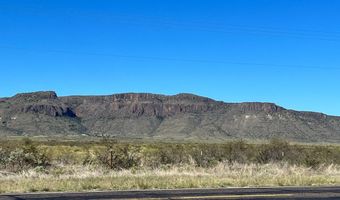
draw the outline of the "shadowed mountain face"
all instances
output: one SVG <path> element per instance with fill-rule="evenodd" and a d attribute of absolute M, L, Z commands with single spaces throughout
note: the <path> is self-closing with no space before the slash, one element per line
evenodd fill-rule
<path fill-rule="evenodd" d="M 190 139 L 210 139 L 214 140 L 242 138 L 255 139 L 284 138 L 297 141 L 314 142 L 322 141 L 327 142 L 340 142 L 340 117 L 328 116 L 320 113 L 302 112 L 288 110 L 271 103 L 226 103 L 190 94 L 181 94 L 170 96 L 141 93 L 131 93 L 102 96 L 78 96 L 58 97 L 55 92 L 36 92 L 32 93 L 17 94 L 13 97 L 0 99 L 0 135 L 77 135 L 82 134 L 102 136 L 107 135 L 131 138 Z"/>

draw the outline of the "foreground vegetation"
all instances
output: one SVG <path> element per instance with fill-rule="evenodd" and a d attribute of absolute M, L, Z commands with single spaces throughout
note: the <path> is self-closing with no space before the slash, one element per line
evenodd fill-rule
<path fill-rule="evenodd" d="M 148 189 L 181 188 L 211 188 L 236 186 L 240 187 L 249 186 L 286 186 L 295 185 L 300 186 L 331 185 L 340 183 L 340 168 L 334 165 L 326 166 L 322 166 L 318 169 L 314 169 L 283 164 L 241 164 L 235 163 L 231 164 L 225 163 L 220 163 L 213 167 L 207 168 L 188 166 L 172 166 L 155 169 L 119 170 L 121 171 L 110 170 L 96 166 L 61 166 L 48 170 L 48 172 L 37 171 L 32 169 L 16 174 L 12 174 L 0 177 L 0 192 L 25 192 L 48 191 L 77 191 L 100 190 Z"/>
<path fill-rule="evenodd" d="M 70 191 L 125 189 L 133 189 L 211 187 L 246 186 L 331 185 L 340 184 L 340 147 L 332 145 L 321 145 L 291 144 L 277 139 L 264 144 L 253 144 L 242 141 L 232 141 L 220 144 L 184 143 L 180 144 L 168 143 L 134 143 L 120 142 L 106 138 L 100 141 L 94 142 L 59 141 L 33 141 L 28 139 L 20 140 L 0 140 L 0 192 Z"/>

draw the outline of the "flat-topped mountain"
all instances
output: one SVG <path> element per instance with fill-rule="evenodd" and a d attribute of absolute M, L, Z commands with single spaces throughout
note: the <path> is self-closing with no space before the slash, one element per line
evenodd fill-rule
<path fill-rule="evenodd" d="M 340 142 L 340 117 L 330 116 L 320 113 L 294 111 L 283 108 L 272 103 L 260 103 L 256 102 L 240 103 L 227 103 L 191 94 L 179 94 L 170 96 L 145 93 L 130 93 L 101 96 L 74 96 L 58 97 L 55 92 L 48 91 L 46 92 L 38 92 L 18 94 L 9 98 L 0 98 L 0 135 L 79 135 L 83 134 L 97 136 L 107 135 L 130 138 L 187 139 L 233 139 L 240 138 L 257 139 L 284 138 L 298 141 L 315 142 L 319 141 L 328 142 Z"/>

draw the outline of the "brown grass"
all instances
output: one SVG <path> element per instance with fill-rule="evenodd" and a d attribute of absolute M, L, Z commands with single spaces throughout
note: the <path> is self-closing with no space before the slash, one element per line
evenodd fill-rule
<path fill-rule="evenodd" d="M 232 164 L 220 163 L 216 166 L 211 168 L 202 168 L 189 165 L 181 166 L 172 166 L 155 169 L 146 169 L 114 171 L 96 166 L 88 166 L 74 165 L 60 166 L 52 168 L 47 171 L 38 169 L 25 171 L 17 174 L 5 173 L 0 173 L 0 193 L 21 192 L 52 191 L 86 191 L 140 189 L 150 189 L 191 188 L 243 187 L 248 186 L 252 187 L 265 186 L 303 186 L 326 185 L 333 185 L 340 184 L 340 166 L 336 165 L 332 165 L 322 166 L 316 169 L 286 164 L 240 164 L 236 163 Z"/>

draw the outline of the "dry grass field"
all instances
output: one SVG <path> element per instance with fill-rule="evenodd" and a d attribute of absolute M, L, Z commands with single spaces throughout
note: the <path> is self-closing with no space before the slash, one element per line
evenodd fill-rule
<path fill-rule="evenodd" d="M 273 140 L 268 143 L 253 144 L 240 141 L 234 141 L 222 144 L 205 144 L 189 143 L 185 144 L 163 143 L 123 143 L 109 140 L 101 141 L 95 143 L 54 141 L 46 142 L 26 140 L 0 141 L 0 193 L 59 191 L 90 191 L 140 189 L 200 188 L 237 187 L 286 186 L 339 185 L 340 181 L 340 151 L 338 146 L 324 145 L 291 144 L 285 141 Z"/>
<path fill-rule="evenodd" d="M 188 165 L 182 166 L 171 166 L 155 169 L 144 169 L 132 170 L 134 169 L 115 171 L 110 170 L 97 166 L 77 166 L 73 165 L 65 166 L 59 166 L 48 171 L 39 171 L 32 169 L 18 173 L 13 174 L 9 173 L 0 175 L 0 193 L 23 192 L 66 191 L 91 191 L 114 190 L 136 189 L 193 188 L 243 187 L 274 186 L 304 186 L 327 185 L 335 185 L 340 184 L 340 167 L 336 165 L 321 166 L 317 169 L 285 164 L 242 164 L 236 163 L 232 164 L 222 163 L 218 163 L 216 166 L 208 168 L 197 167 Z"/>

